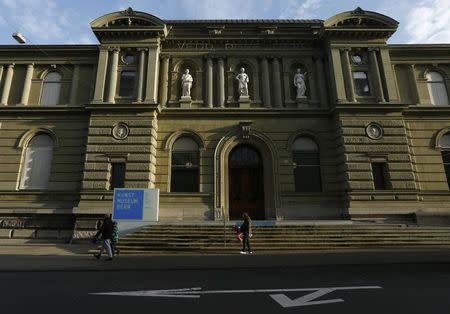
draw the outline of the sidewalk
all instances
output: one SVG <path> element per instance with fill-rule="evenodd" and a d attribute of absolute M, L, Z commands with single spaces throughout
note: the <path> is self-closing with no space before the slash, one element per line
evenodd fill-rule
<path fill-rule="evenodd" d="M 95 245 L 88 243 L 79 244 L 26 243 L 22 241 L 0 240 L 0 272 L 55 271 L 137 271 L 168 270 L 227 269 L 246 268 L 250 269 L 267 268 L 306 267 L 332 265 L 360 265 L 383 264 L 450 263 L 450 248 L 413 249 L 415 248 L 394 248 L 363 250 L 314 251 L 274 251 L 256 252 L 252 255 L 228 254 L 214 254 L 178 253 L 143 256 L 119 256 L 112 261 L 96 260 L 88 251 L 95 248 Z"/>

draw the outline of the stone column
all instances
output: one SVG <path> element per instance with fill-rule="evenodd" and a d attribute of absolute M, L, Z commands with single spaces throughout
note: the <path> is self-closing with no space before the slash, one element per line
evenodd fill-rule
<path fill-rule="evenodd" d="M 206 96 L 207 100 L 206 101 L 207 107 L 212 108 L 213 106 L 213 64 L 212 59 L 211 57 L 207 57 L 206 62 L 206 71 L 207 69 L 206 78 Z"/>
<path fill-rule="evenodd" d="M 262 68 L 263 98 L 264 106 L 268 108 L 272 107 L 271 106 L 271 101 L 270 96 L 271 98 L 270 90 L 270 86 L 269 71 L 267 58 L 263 57 L 261 63 Z M 258 82 L 254 82 L 255 85 Z"/>
<path fill-rule="evenodd" d="M 316 60 L 316 64 L 317 78 L 319 83 L 318 86 L 318 91 L 320 102 L 321 107 L 325 107 L 327 103 L 327 92 L 328 90 L 326 86 L 324 66 L 323 59 L 319 56 Z"/>
<path fill-rule="evenodd" d="M 227 83 L 228 87 L 227 92 L 227 104 L 229 104 L 230 105 L 235 103 L 236 101 L 234 93 L 234 89 L 235 79 L 236 73 L 230 70 L 228 70 L 227 73 Z"/>
<path fill-rule="evenodd" d="M 280 64 L 278 58 L 274 58 L 273 61 L 273 75 L 274 95 L 274 106 L 277 107 L 282 107 L 283 100 L 282 97 L 281 85 L 280 68 Z"/>
<path fill-rule="evenodd" d="M 139 65 L 138 84 L 137 99 L 135 100 L 139 103 L 143 101 L 144 82 L 145 68 L 145 52 L 149 49 L 143 48 L 138 48 L 137 51 L 139 51 Z"/>
<path fill-rule="evenodd" d="M 77 99 L 78 88 L 79 82 L 80 66 L 78 65 L 74 65 L 73 73 L 72 78 L 70 94 L 70 105 L 76 105 Z"/>
<path fill-rule="evenodd" d="M 14 72 L 14 65 L 16 64 L 12 63 L 14 64 L 9 64 L 7 67 L 4 85 L 3 87 L 2 96 L 0 100 L 0 105 L 8 105 L 8 100 Z"/>
<path fill-rule="evenodd" d="M 420 104 L 420 99 L 415 72 L 415 65 L 413 64 L 408 67 L 410 80 L 410 84 L 412 93 L 412 102 L 417 105 Z"/>
<path fill-rule="evenodd" d="M 0 68 L 0 82 L 1 84 L 3 73 L 3 66 L 1 63 Z"/>
<path fill-rule="evenodd" d="M 95 88 L 93 100 L 93 103 L 99 103 L 103 102 L 104 91 L 105 85 L 106 75 L 108 63 L 108 57 L 109 53 L 108 48 L 104 47 L 100 49 L 99 56 L 96 79 L 95 84 Z"/>
<path fill-rule="evenodd" d="M 225 78 L 224 63 L 224 59 L 219 57 L 218 62 L 218 103 L 219 107 L 223 108 L 225 105 Z"/>
<path fill-rule="evenodd" d="M 159 56 L 160 52 L 159 41 L 155 44 L 148 48 L 147 71 L 146 94 L 145 101 L 146 103 L 157 104 L 158 89 L 159 67 Z"/>
<path fill-rule="evenodd" d="M 160 104 L 164 107 L 166 107 L 168 96 L 169 73 L 169 58 L 168 56 L 164 56 L 162 57 L 161 66 L 161 71 L 162 71 L 161 75 L 161 79 L 160 100 Z"/>
<path fill-rule="evenodd" d="M 120 49 L 118 48 L 113 48 L 112 51 L 112 57 L 111 64 L 110 77 L 108 94 L 107 101 L 109 103 L 114 103 L 115 101 L 116 89 L 117 87 L 118 69 L 119 53 Z"/>
<path fill-rule="evenodd" d="M 27 65 L 26 75 L 25 76 L 22 94 L 20 104 L 23 105 L 28 105 L 29 98 L 31 87 L 32 80 L 34 67 L 34 63 L 30 63 L 32 64 Z"/>
<path fill-rule="evenodd" d="M 342 48 L 344 49 L 341 49 L 342 57 L 342 63 L 344 79 L 346 88 L 347 100 L 350 102 L 356 102 L 354 84 L 353 77 L 350 65 L 349 54 L 350 49 L 346 48 Z"/>
<path fill-rule="evenodd" d="M 385 102 L 385 98 L 384 98 L 382 82 L 377 58 L 377 53 L 378 49 L 376 48 L 369 48 L 368 50 L 369 52 L 370 64 L 374 79 L 375 87 L 375 94 L 377 101 L 382 103 Z"/>

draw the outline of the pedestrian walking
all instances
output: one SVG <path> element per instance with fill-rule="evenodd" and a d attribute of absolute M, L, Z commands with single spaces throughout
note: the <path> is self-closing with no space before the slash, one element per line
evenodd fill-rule
<path fill-rule="evenodd" d="M 243 242 L 242 240 L 243 246 L 242 251 L 239 253 L 243 254 L 247 254 L 246 250 L 246 246 L 248 250 L 248 254 L 252 254 L 253 252 L 251 251 L 250 242 L 250 238 L 252 235 L 251 220 L 248 214 L 249 213 L 243 213 L 243 220 L 244 220 L 241 226 L 240 225 L 240 230 L 243 234 Z"/>
<path fill-rule="evenodd" d="M 104 219 L 100 228 L 94 237 L 95 242 L 100 235 L 102 239 L 102 246 L 99 252 L 99 253 L 93 255 L 99 260 L 104 250 L 106 250 L 109 258 L 105 259 L 109 261 L 113 259 L 113 256 L 111 248 L 111 240 L 113 236 L 113 223 L 111 219 L 111 215 L 106 215 Z"/>
<path fill-rule="evenodd" d="M 112 220 L 113 226 L 113 233 L 111 241 L 111 249 L 113 257 L 117 255 L 119 255 L 120 250 L 117 247 L 117 245 L 119 237 L 119 232 L 118 225 L 117 221 Z"/>

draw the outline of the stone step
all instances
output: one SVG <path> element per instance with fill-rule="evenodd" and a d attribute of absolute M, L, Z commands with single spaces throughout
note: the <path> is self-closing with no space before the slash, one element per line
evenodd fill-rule
<path fill-rule="evenodd" d="M 410 247 L 417 246 L 421 247 L 434 246 L 450 246 L 450 228 L 443 227 L 439 228 L 397 225 L 376 225 L 304 226 L 281 226 L 257 226 L 253 227 L 252 247 L 256 250 L 302 250 L 350 248 L 397 247 L 405 246 Z M 146 227 L 135 233 L 120 239 L 119 246 L 123 253 L 150 252 L 177 252 L 228 251 L 233 252 L 240 249 L 241 243 L 237 241 L 235 233 L 230 226 L 226 226 L 225 240 L 228 246 L 224 247 L 224 231 L 223 226 L 187 225 L 156 225 Z"/>

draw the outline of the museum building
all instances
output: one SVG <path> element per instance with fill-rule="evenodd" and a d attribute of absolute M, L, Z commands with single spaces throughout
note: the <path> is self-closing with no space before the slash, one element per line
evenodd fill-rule
<path fill-rule="evenodd" d="M 450 45 L 391 45 L 386 42 L 397 29 L 399 23 L 385 15 L 360 9 L 342 13 L 324 20 L 167 20 L 129 8 L 124 11 L 107 14 L 93 21 L 90 26 L 99 41 L 99 45 L 0 45 L 0 221 L 19 224 L 29 218 L 71 220 L 100 216 L 111 211 L 114 188 L 159 188 L 160 221 L 238 220 L 244 210 L 257 220 L 408 220 L 427 215 L 442 217 L 450 216 Z"/>

